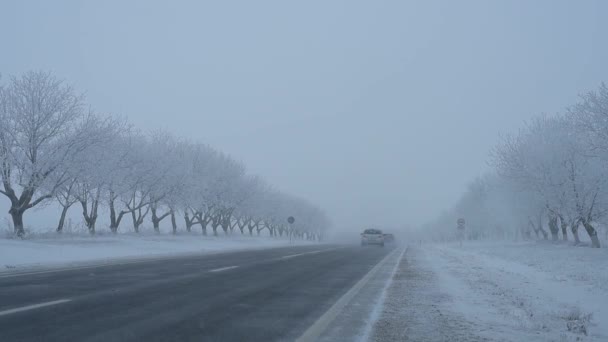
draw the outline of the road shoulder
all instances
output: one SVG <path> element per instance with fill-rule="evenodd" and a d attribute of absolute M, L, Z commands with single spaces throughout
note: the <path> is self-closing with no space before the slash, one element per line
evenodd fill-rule
<path fill-rule="evenodd" d="M 315 340 L 320 342 L 361 341 L 366 340 L 369 333 L 379 307 L 383 299 L 383 294 L 403 253 L 404 248 L 399 248 L 390 252 L 376 267 L 373 274 L 357 291 L 357 292 L 340 311 L 328 326 L 327 329 Z M 365 248 L 380 248 L 374 246 L 364 247 Z"/>
<path fill-rule="evenodd" d="M 423 251 L 417 248 L 408 248 L 407 252 L 400 261 L 390 286 L 387 291 L 385 301 L 381 307 L 378 319 L 373 326 L 369 341 L 380 341 L 385 342 L 398 341 L 486 341 L 486 339 L 475 334 L 473 324 L 451 309 L 452 299 L 438 284 L 438 276 L 430 266 Z"/>

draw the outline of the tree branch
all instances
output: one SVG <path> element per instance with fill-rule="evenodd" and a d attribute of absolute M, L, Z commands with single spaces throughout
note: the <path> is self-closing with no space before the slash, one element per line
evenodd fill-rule
<path fill-rule="evenodd" d="M 37 205 L 41 202 L 47 199 L 49 199 L 53 197 L 52 195 L 48 194 L 39 198 L 33 202 L 29 204 L 26 208 L 29 209 Z"/>
<path fill-rule="evenodd" d="M 158 218 L 159 221 L 161 221 L 169 215 L 171 214 L 171 211 L 169 211 L 159 217 Z"/>

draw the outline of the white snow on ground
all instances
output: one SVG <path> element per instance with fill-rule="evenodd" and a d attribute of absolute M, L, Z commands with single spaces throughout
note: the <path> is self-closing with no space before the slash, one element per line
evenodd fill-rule
<path fill-rule="evenodd" d="M 402 262 L 387 296 L 382 314 L 374 328 L 373 340 L 388 336 L 392 338 L 382 340 L 451 341 L 487 340 L 492 341 L 608 341 L 608 249 L 595 249 L 548 243 L 466 243 L 462 248 L 456 245 L 427 245 L 410 249 Z M 399 336 L 392 333 L 398 330 L 402 331 Z"/>
<path fill-rule="evenodd" d="M 462 313 L 470 321 L 477 322 L 487 337 L 503 340 L 522 340 L 510 338 L 517 332 L 528 340 L 555 341 L 587 340 L 592 341 L 608 341 L 608 250 L 576 247 L 546 243 L 523 243 L 519 244 L 467 244 L 462 248 L 454 246 L 436 246 L 427 252 L 427 259 L 439 275 L 442 289 L 453 297 L 456 310 Z"/>
<path fill-rule="evenodd" d="M 422 250 L 410 247 L 400 262 L 381 308 L 380 318 L 374 324 L 369 341 L 380 342 L 413 341 L 487 341 L 473 334 L 474 327 L 458 314 L 452 314 L 445 308 L 449 307 L 451 301 L 450 297 L 441 291 L 438 285 L 437 275 L 433 272 L 429 264 L 423 260 L 425 255 Z"/>
<path fill-rule="evenodd" d="M 207 237 L 191 235 L 134 235 L 122 234 L 115 236 L 97 236 L 93 237 L 78 235 L 64 235 L 56 237 L 38 238 L 25 240 L 13 239 L 0 239 L 0 272 L 15 271 L 29 268 L 61 266 L 95 262 L 106 262 L 124 259 L 135 259 L 192 253 L 209 253 L 250 249 L 256 249 L 289 246 L 289 240 L 264 237 Z M 297 244 L 305 244 L 308 242 L 298 241 Z"/>

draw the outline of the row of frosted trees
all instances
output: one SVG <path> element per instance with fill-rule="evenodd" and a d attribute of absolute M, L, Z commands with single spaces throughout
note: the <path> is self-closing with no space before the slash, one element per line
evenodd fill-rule
<path fill-rule="evenodd" d="M 492 172 L 473 181 L 454 208 L 444 214 L 425 228 L 437 237 L 455 236 L 455 222 L 459 216 L 467 219 L 467 234 L 469 238 L 517 236 L 527 238 L 572 240 L 576 244 L 581 243 L 581 230 L 592 247 L 600 247 L 602 239 L 608 240 L 606 225 L 608 209 L 608 88 L 603 83 L 597 90 L 581 95 L 579 101 L 560 114 L 552 116 L 539 116 L 524 125 L 517 133 L 504 137 L 491 153 L 490 163 L 493 168 Z"/>
<path fill-rule="evenodd" d="M 277 191 L 258 177 L 247 174 L 244 165 L 207 145 L 185 141 L 164 132 L 143 134 L 123 120 L 94 113 L 88 108 L 83 97 L 67 84 L 46 72 L 28 72 L 20 77 L 12 77 L 0 87 L 0 193 L 10 201 L 9 213 L 12 219 L 14 234 L 21 237 L 25 234 L 24 217 L 28 209 L 53 202 L 59 208 L 57 232 L 62 232 L 69 208 L 77 207 L 81 210 L 83 223 L 91 234 L 95 234 L 101 215 L 108 215 L 101 220 L 115 234 L 129 221 L 133 230 L 138 233 L 142 226 L 149 225 L 158 233 L 163 220 L 176 234 L 180 228 L 190 232 L 197 228 L 204 234 L 232 233 L 236 231 L 252 235 L 265 231 L 272 236 L 288 236 L 320 240 L 329 226 L 329 221 L 322 210 L 302 199 Z M 291 225 L 286 222 L 290 215 L 297 220 Z"/>

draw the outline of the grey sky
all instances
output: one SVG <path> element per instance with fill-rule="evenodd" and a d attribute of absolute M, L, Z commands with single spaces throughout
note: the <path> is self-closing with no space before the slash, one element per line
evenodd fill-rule
<path fill-rule="evenodd" d="M 251 170 L 284 190 L 307 198 L 325 207 L 338 227 L 356 227 L 369 223 L 394 224 L 424 222 L 454 202 L 470 179 L 484 171 L 487 152 L 501 132 L 513 131 L 526 119 L 541 112 L 556 112 L 575 101 L 578 93 L 594 88 L 608 77 L 608 20 L 608 1 L 428 1 L 80 1 L 2 1 L 0 5 L 0 73 L 17 74 L 29 69 L 49 69 L 85 91 L 94 110 L 126 116 L 142 129 L 164 128 L 180 136 L 209 143 L 245 162 Z"/>

